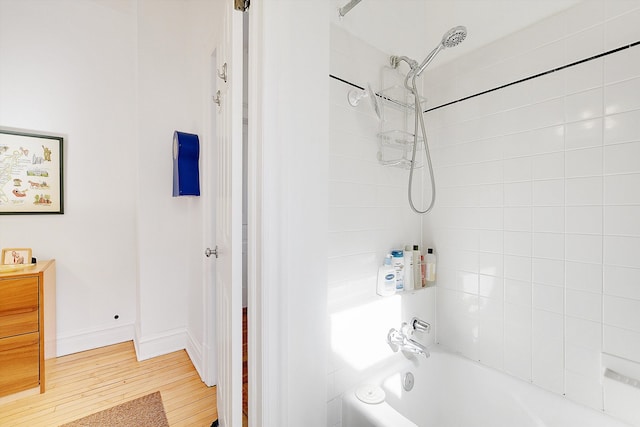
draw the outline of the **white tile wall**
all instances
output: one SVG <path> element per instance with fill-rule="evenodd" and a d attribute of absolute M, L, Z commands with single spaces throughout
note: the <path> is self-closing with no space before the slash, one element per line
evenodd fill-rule
<path fill-rule="evenodd" d="M 630 397 L 601 379 L 608 353 L 626 359 L 629 365 L 640 369 L 640 205 L 640 45 L 629 48 L 484 95 L 434 110 L 426 115 L 438 160 L 435 165 L 440 196 L 435 213 L 423 219 L 436 246 L 446 248 L 449 273 L 438 280 L 437 340 L 472 358 L 597 409 L 604 409 L 632 423 L 638 406 L 624 406 Z M 595 1 L 587 2 L 482 49 L 482 57 L 475 53 L 425 74 L 425 94 L 435 106 L 639 41 L 640 1 Z M 475 295 L 475 270 L 472 287 L 460 286 L 460 250 L 450 236 L 463 233 L 477 235 L 479 299 L 468 298 Z M 463 203 L 453 195 L 473 195 L 487 179 L 492 185 L 491 201 L 466 197 Z M 480 205 L 494 209 L 484 220 L 477 220 Z M 475 306 L 480 306 L 478 317 L 460 316 Z M 459 332 L 471 328 L 475 319 L 478 337 Z M 495 168 L 493 175 L 486 167 Z"/>
<path fill-rule="evenodd" d="M 437 208 L 421 221 L 406 209 L 406 171 L 382 168 L 377 164 L 375 134 L 380 124 L 365 101 L 357 109 L 346 105 L 348 86 L 332 80 L 331 128 L 329 296 L 329 315 L 380 301 L 374 294 L 375 270 L 389 248 L 414 240 L 423 228 L 422 242 L 438 249 L 439 271 L 436 301 L 434 289 L 401 298 L 401 314 L 417 313 L 436 323 L 437 341 L 473 358 L 591 407 L 602 409 L 607 396 L 623 396 L 618 389 L 602 387 L 603 354 L 610 353 L 640 364 L 640 220 L 640 46 L 635 47 L 433 111 L 426 115 L 438 188 Z M 441 67 L 426 72 L 423 81 L 432 107 L 640 40 L 640 0 L 592 1 L 579 2 L 575 7 Z M 379 65 L 386 63 L 386 56 L 336 26 L 332 27 L 331 73 L 363 86 L 368 82 L 380 86 Z M 369 375 L 347 364 L 332 348 L 328 396 L 329 426 L 340 426 L 340 394 Z M 604 407 L 627 420 L 633 420 L 621 405 Z"/>
<path fill-rule="evenodd" d="M 347 104 L 347 93 L 354 88 L 331 78 L 330 111 L 329 230 L 328 277 L 328 306 L 331 337 L 329 360 L 327 405 L 329 426 L 341 426 L 341 394 L 362 383 L 394 354 L 386 343 L 386 334 L 391 327 L 399 328 L 402 322 L 417 316 L 435 325 L 435 288 L 426 289 L 402 296 L 380 297 L 376 295 L 377 271 L 387 253 L 406 244 L 422 244 L 422 218 L 410 211 L 406 194 L 408 174 L 406 170 L 381 166 L 377 159 L 378 146 L 377 137 L 381 124 L 365 98 L 357 108 Z M 387 56 L 348 34 L 342 29 L 335 26 L 331 30 L 332 44 L 330 73 L 363 87 L 368 83 L 377 91 L 381 90 L 380 64 L 386 63 Z M 459 236 L 455 252 L 455 268 L 466 269 L 472 277 L 475 272 L 475 293 L 478 293 L 478 264 L 477 253 L 465 252 L 464 236 Z M 450 194 L 451 199 L 469 207 L 481 199 L 473 194 Z M 460 277 L 459 287 L 470 290 L 474 289 L 473 278 Z M 483 198 L 491 198 L 493 192 L 501 197 L 494 204 L 502 206 L 502 192 L 483 188 Z M 476 171 L 488 181 L 492 181 L 493 168 Z M 415 203 L 422 204 L 422 199 L 418 196 Z M 414 179 L 421 181 L 421 172 Z M 474 201 L 465 201 L 469 196 Z M 425 343 L 431 342 L 427 336 Z"/>

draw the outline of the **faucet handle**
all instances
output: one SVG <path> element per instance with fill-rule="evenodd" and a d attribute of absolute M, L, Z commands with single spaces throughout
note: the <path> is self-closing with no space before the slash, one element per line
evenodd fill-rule
<path fill-rule="evenodd" d="M 422 332 L 430 333 L 431 326 L 429 323 L 417 318 L 418 317 L 413 317 L 410 323 L 410 324 L 413 329 L 414 330 Z"/>

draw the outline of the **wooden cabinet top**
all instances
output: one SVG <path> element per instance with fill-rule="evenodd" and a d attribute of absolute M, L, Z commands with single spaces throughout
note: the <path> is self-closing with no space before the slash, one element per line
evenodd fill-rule
<path fill-rule="evenodd" d="M 37 275 L 42 273 L 49 268 L 55 264 L 55 260 L 47 260 L 43 261 L 38 261 L 35 265 L 5 272 L 0 269 L 0 279 L 12 277 L 16 277 L 28 275 Z"/>

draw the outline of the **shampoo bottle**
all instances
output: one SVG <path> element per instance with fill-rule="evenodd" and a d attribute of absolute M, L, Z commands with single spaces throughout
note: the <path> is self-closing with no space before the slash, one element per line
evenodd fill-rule
<path fill-rule="evenodd" d="M 413 276 L 414 289 L 418 289 L 422 287 L 421 278 L 421 254 L 418 245 L 413 245 L 413 273 L 412 278 Z"/>
<path fill-rule="evenodd" d="M 404 259 L 402 250 L 394 250 L 391 252 L 392 258 L 392 266 L 394 267 L 396 274 L 396 292 L 400 292 L 404 290 Z"/>
<path fill-rule="evenodd" d="M 436 256 L 432 248 L 427 249 L 427 254 L 425 258 L 426 264 L 426 278 L 427 284 L 433 284 L 436 279 Z"/>
<path fill-rule="evenodd" d="M 413 249 L 412 245 L 406 245 L 404 252 L 404 290 L 414 290 L 413 273 L 414 264 L 413 253 Z"/>
<path fill-rule="evenodd" d="M 377 284 L 377 294 L 383 296 L 388 296 L 393 295 L 396 291 L 396 273 L 395 269 L 392 264 L 392 259 L 391 255 L 386 255 L 383 266 L 379 267 L 378 277 Z"/>

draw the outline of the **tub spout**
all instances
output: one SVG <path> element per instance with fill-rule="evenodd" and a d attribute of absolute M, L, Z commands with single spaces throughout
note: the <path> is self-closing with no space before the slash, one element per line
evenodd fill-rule
<path fill-rule="evenodd" d="M 410 338 L 402 332 L 394 328 L 393 328 L 388 331 L 387 341 L 392 350 L 396 352 L 400 350 L 415 354 L 422 355 L 428 358 L 430 355 L 426 347 L 420 343 Z"/>

